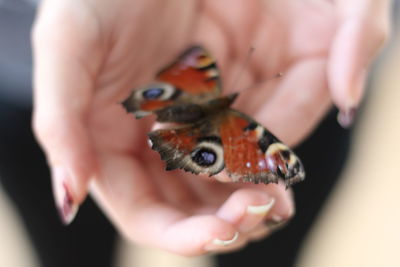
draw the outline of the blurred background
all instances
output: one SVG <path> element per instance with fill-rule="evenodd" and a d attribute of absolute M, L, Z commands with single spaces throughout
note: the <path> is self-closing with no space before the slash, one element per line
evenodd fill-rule
<path fill-rule="evenodd" d="M 350 159 L 341 179 L 304 245 L 298 264 L 299 267 L 364 266 L 400 266 L 398 251 L 400 240 L 400 192 L 400 62 L 400 43 L 395 26 L 392 39 L 381 54 L 379 59 L 375 65 L 369 85 L 369 95 L 364 105 L 361 116 L 357 122 Z M 36 260 L 17 215 L 0 187 L 0 266 L 21 267 L 35 267 Z M 119 256 L 114 266 L 121 267 L 136 266 L 145 267 L 149 266 L 202 267 L 213 266 L 209 257 L 186 258 L 147 248 L 130 245 L 120 241 Z M 266 256 L 266 267 L 268 261 Z"/>

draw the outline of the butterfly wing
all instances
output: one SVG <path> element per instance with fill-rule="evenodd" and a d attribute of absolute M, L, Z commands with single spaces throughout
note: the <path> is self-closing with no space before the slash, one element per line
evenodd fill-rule
<path fill-rule="evenodd" d="M 181 106 L 181 110 L 189 111 L 196 109 L 201 105 L 221 95 L 221 89 L 218 69 L 215 61 L 205 49 L 201 47 L 192 47 L 179 57 L 178 60 L 160 72 L 156 77 L 156 81 L 146 86 L 133 91 L 131 95 L 122 103 L 128 112 L 133 112 L 138 119 L 155 112 L 161 114 L 163 109 L 174 106 Z M 174 121 L 172 118 L 167 121 Z"/>
<path fill-rule="evenodd" d="M 288 186 L 303 180 L 305 176 L 304 170 L 301 162 L 294 152 L 281 142 L 262 126 L 247 116 L 235 110 L 228 109 L 218 114 L 211 116 L 196 123 L 173 129 L 164 129 L 151 132 L 149 136 L 152 143 L 152 148 L 160 153 L 161 157 L 167 164 L 167 170 L 180 168 L 196 174 L 203 173 L 214 175 L 225 169 L 233 181 L 243 181 L 257 183 L 275 183 L 282 178 Z"/>
<path fill-rule="evenodd" d="M 159 152 L 162 160 L 166 161 L 166 170 L 182 169 L 195 174 L 204 173 L 211 175 L 219 173 L 224 167 L 224 154 L 221 140 L 216 129 L 211 121 L 204 120 L 197 123 L 183 126 L 178 128 L 170 129 L 162 129 L 150 132 L 148 135 L 153 149 Z"/>
<path fill-rule="evenodd" d="M 238 111 L 230 109 L 226 112 L 219 126 L 220 137 L 224 148 L 224 159 L 225 169 L 233 181 L 245 181 L 257 183 L 276 183 L 280 179 L 284 180 L 287 186 L 304 180 L 305 174 L 303 166 L 300 160 L 291 149 L 280 141 L 264 127 L 246 115 Z"/>

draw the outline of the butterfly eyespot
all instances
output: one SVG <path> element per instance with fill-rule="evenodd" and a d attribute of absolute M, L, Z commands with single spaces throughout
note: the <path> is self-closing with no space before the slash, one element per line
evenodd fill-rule
<path fill-rule="evenodd" d="M 284 159 L 289 161 L 291 157 L 291 152 L 288 150 L 282 150 L 280 153 L 280 154 L 282 157 Z"/>
<path fill-rule="evenodd" d="M 148 100 L 153 100 L 157 99 L 164 93 L 164 89 L 160 88 L 150 88 L 142 92 L 143 99 L 144 98 Z"/>
<path fill-rule="evenodd" d="M 224 158 L 222 145 L 216 141 L 208 140 L 210 141 L 203 141 L 198 144 L 195 149 L 191 152 L 190 157 L 192 163 L 192 167 L 196 172 L 203 173 L 208 173 L 212 175 L 217 173 L 221 171 L 224 167 Z"/>
<path fill-rule="evenodd" d="M 217 159 L 217 154 L 216 156 L 215 152 L 210 149 L 204 148 L 200 149 L 199 149 L 193 153 L 192 154 L 192 160 L 201 166 L 211 166 L 215 163 Z"/>
<path fill-rule="evenodd" d="M 284 177 L 286 176 L 284 171 L 283 171 L 281 166 L 278 166 L 278 168 L 276 170 L 277 175 L 282 178 L 286 178 Z"/>
<path fill-rule="evenodd" d="M 161 100 L 159 101 L 169 100 L 175 95 L 176 91 L 176 89 L 171 85 L 167 83 L 163 83 L 159 82 L 160 83 L 154 83 L 144 88 L 140 89 L 136 91 L 136 98 L 140 100 Z"/>
<path fill-rule="evenodd" d="M 296 161 L 296 162 L 292 168 L 293 172 L 296 173 L 300 172 L 301 168 L 300 162 L 298 161 Z"/>

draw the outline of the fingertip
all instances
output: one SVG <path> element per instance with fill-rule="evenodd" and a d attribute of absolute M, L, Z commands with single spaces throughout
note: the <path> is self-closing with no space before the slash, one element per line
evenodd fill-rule
<path fill-rule="evenodd" d="M 224 220 L 234 224 L 238 223 L 243 216 L 249 211 L 255 211 L 256 209 L 251 207 L 257 207 L 267 205 L 272 202 L 276 201 L 269 195 L 265 191 L 253 188 L 245 188 L 234 191 L 231 195 L 223 204 L 217 212 L 216 215 L 220 218 Z"/>
<path fill-rule="evenodd" d="M 46 155 L 51 172 L 55 202 L 64 223 L 69 225 L 77 211 L 79 206 L 86 198 L 88 191 L 88 181 L 93 178 L 96 172 L 96 162 L 95 155 L 88 132 L 87 128 L 79 122 L 78 118 L 63 119 L 63 117 L 55 118 L 57 116 L 41 116 L 36 119 L 41 122 L 35 124 L 35 132 L 40 143 Z"/>
<path fill-rule="evenodd" d="M 384 43 L 387 38 L 387 33 L 383 26 L 376 22 L 367 18 L 359 17 L 350 17 L 341 23 L 335 36 L 330 51 L 328 69 L 328 79 L 331 91 L 332 100 L 342 113 L 349 113 L 349 111 L 358 107 L 365 93 L 365 85 L 368 73 L 368 68 L 372 60 Z"/>
<path fill-rule="evenodd" d="M 181 254 L 181 255 L 190 256 L 202 255 L 211 251 L 217 251 L 221 249 L 227 249 L 235 245 L 239 238 L 239 233 L 231 224 L 213 215 L 204 215 L 198 216 L 190 217 L 179 222 L 170 227 L 163 237 L 163 246 L 170 251 Z"/>
<path fill-rule="evenodd" d="M 277 200 L 274 206 L 274 212 L 267 215 L 266 218 L 280 218 L 283 220 L 290 220 L 294 216 L 295 212 L 295 204 L 294 200 L 293 191 L 290 187 L 288 189 L 283 181 L 279 181 L 279 184 L 268 184 L 268 190 L 269 194 Z"/>
<path fill-rule="evenodd" d="M 255 188 L 244 188 L 236 191 L 229 197 L 217 212 L 216 215 L 220 218 L 232 224 L 242 233 L 246 233 L 250 231 L 263 221 L 263 220 L 274 208 L 276 199 L 272 197 L 265 191 Z"/>
<path fill-rule="evenodd" d="M 64 225 L 70 224 L 74 219 L 78 211 L 80 202 L 77 196 L 76 192 L 74 192 L 71 179 L 70 174 L 67 169 L 61 166 L 51 166 L 52 184 L 53 192 L 55 204 L 59 214 L 61 221 Z"/>

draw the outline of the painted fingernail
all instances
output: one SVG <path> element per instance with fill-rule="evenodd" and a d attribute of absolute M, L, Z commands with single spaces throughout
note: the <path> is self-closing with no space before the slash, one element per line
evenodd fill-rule
<path fill-rule="evenodd" d="M 231 239 L 226 239 L 228 240 L 222 239 L 218 239 L 220 238 L 213 239 L 211 243 L 210 244 L 205 246 L 205 250 L 209 250 L 207 251 L 219 249 L 222 247 L 226 247 L 232 244 L 237 240 L 239 236 L 239 232 L 235 232 L 235 233 Z"/>
<path fill-rule="evenodd" d="M 271 198 L 270 202 L 264 205 L 255 206 L 251 205 L 250 204 L 247 208 L 247 212 L 250 214 L 259 215 L 266 215 L 271 209 L 275 203 L 275 199 L 273 198 Z"/>
<path fill-rule="evenodd" d="M 78 210 L 78 206 L 73 197 L 69 183 L 68 184 L 69 178 L 68 173 L 66 169 L 60 166 L 52 167 L 53 183 L 53 189 L 55 201 L 62 223 L 66 225 L 70 224 L 73 220 Z"/>
<path fill-rule="evenodd" d="M 354 118 L 356 114 L 357 109 L 353 107 L 346 110 L 340 110 L 338 114 L 337 119 L 338 123 L 344 128 L 346 129 L 350 127 L 353 124 Z"/>
<path fill-rule="evenodd" d="M 356 75 L 354 80 L 349 86 L 349 90 L 347 90 L 348 96 L 347 94 L 345 109 L 341 109 L 338 114 L 337 119 L 338 123 L 344 128 L 348 128 L 352 125 L 357 111 L 357 107 L 359 106 L 364 94 L 365 89 L 365 85 L 368 72 L 365 68 L 359 71 L 358 75 Z"/>

